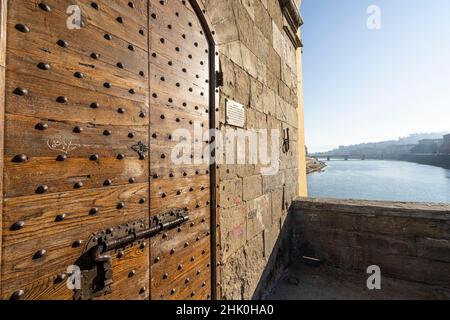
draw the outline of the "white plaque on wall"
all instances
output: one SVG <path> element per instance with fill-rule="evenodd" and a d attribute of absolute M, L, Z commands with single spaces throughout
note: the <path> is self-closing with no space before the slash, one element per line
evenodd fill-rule
<path fill-rule="evenodd" d="M 246 118 L 245 107 L 241 104 L 237 102 L 231 100 L 227 100 L 226 103 L 226 124 L 237 127 L 242 128 L 246 127 L 245 126 Z"/>

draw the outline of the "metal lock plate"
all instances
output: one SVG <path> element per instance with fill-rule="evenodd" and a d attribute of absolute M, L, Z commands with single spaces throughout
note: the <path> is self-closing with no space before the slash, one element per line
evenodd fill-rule
<path fill-rule="evenodd" d="M 96 297 L 106 295 L 112 292 L 111 285 L 113 281 L 112 256 L 107 253 L 120 248 L 124 248 L 135 243 L 136 241 L 154 236 L 163 231 L 174 228 L 184 223 L 189 220 L 188 209 L 175 209 L 163 213 L 157 216 L 152 217 L 149 229 L 144 220 L 136 221 L 105 230 L 93 235 L 86 245 L 83 254 L 77 262 L 76 265 L 80 267 L 81 273 L 81 288 L 75 291 L 74 300 L 90 300 Z"/>

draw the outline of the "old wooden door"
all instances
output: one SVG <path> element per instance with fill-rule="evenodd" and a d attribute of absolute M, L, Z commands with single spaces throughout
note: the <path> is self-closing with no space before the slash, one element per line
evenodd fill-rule
<path fill-rule="evenodd" d="M 210 45 L 196 12 L 189 1 L 167 1 L 151 0 L 150 31 L 150 164 L 150 214 L 156 215 L 166 209 L 187 208 L 190 215 L 190 223 L 151 239 L 151 295 L 153 299 L 209 299 L 211 295 L 211 207 L 210 168 L 208 163 L 193 164 L 194 151 L 181 165 L 175 165 L 174 160 L 179 156 L 186 158 L 187 154 L 175 154 L 171 151 L 179 141 L 173 141 L 175 130 L 181 128 L 188 132 L 193 144 L 195 139 L 194 128 L 202 130 L 210 128 Z M 198 142 L 202 148 L 210 142 L 200 135 Z"/>
<path fill-rule="evenodd" d="M 201 13 L 195 2 L 176 0 L 95 0 L 28 0 L 24 1 L 8 0 L 7 5 L 7 29 L 4 132 L 5 136 L 1 281 L 1 298 L 6 299 L 73 299 L 80 285 L 86 285 L 84 272 L 92 266 L 86 251 L 103 236 L 109 239 L 149 228 L 153 218 L 176 209 L 184 210 L 189 213 L 189 221 L 151 237 L 137 240 L 103 253 L 112 257 L 110 274 L 112 283 L 101 299 L 207 299 L 211 297 L 211 176 L 209 164 L 172 163 L 173 131 L 182 127 L 192 133 L 196 124 L 207 130 L 210 125 L 210 53 L 211 44 L 199 17 Z M 96 264 L 95 279 L 102 278 L 103 267 Z"/>

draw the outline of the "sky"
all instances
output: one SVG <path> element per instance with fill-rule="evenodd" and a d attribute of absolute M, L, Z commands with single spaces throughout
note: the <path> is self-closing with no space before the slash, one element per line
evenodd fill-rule
<path fill-rule="evenodd" d="M 303 39 L 303 69 L 306 143 L 311 152 L 326 151 L 338 146 L 394 139 L 416 133 L 450 131 L 450 0 L 303 0 L 301 10 L 304 21 L 302 29 Z M 371 15 L 366 12 L 371 5 L 376 5 L 380 10 L 380 29 L 369 29 L 366 24 Z"/>

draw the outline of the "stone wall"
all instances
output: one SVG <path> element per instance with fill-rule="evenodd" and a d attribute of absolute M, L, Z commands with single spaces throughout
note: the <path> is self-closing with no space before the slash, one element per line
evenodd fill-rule
<path fill-rule="evenodd" d="M 450 154 L 403 154 L 396 157 L 396 161 L 397 160 L 412 162 L 422 164 L 435 166 L 440 167 L 447 169 L 450 169 Z"/>
<path fill-rule="evenodd" d="M 299 152 L 304 150 L 303 140 L 297 145 L 299 131 L 303 133 L 303 124 L 299 125 L 298 115 L 299 101 L 299 89 L 296 50 L 283 28 L 287 24 L 280 8 L 279 0 L 203 0 L 207 15 L 211 22 L 215 31 L 220 53 L 220 64 L 223 75 L 224 84 L 220 91 L 220 129 L 223 133 L 229 128 L 225 120 L 225 109 L 226 99 L 237 101 L 245 106 L 247 120 L 246 129 L 290 129 L 290 152 L 281 155 L 279 172 L 272 176 L 262 176 L 260 165 L 248 165 L 226 164 L 218 166 L 218 212 L 220 228 L 220 240 L 218 280 L 219 284 L 219 297 L 226 299 L 250 299 L 258 295 L 256 291 L 265 269 L 271 269 L 271 257 L 276 255 L 276 245 L 292 200 L 299 194 L 299 170 L 305 171 L 305 167 L 299 168 Z"/>
<path fill-rule="evenodd" d="M 382 276 L 446 288 L 450 288 L 450 205 L 358 201 L 298 199 L 294 202 L 290 216 L 291 236 L 291 262 L 298 261 L 304 255 L 322 260 L 326 264 L 338 268 L 366 271 L 369 266 L 376 265 L 381 267 Z"/>

